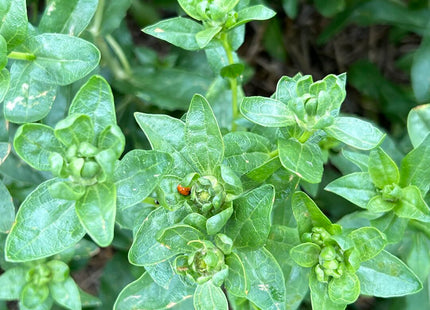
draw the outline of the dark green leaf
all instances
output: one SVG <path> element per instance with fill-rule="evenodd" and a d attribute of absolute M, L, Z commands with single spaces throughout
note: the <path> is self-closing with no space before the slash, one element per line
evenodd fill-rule
<path fill-rule="evenodd" d="M 200 49 L 200 46 L 197 42 L 196 38 L 196 34 L 203 30 L 203 26 L 196 22 L 190 19 L 186 18 L 178 17 L 163 20 L 153 25 L 147 27 L 143 29 L 144 32 L 155 37 L 159 39 L 164 40 L 174 45 L 182 48 L 188 50 L 196 50 Z"/>
<path fill-rule="evenodd" d="M 141 309 L 168 309 L 180 304 L 193 296 L 194 287 L 186 286 L 176 275 L 171 281 L 170 286 L 166 289 L 160 286 L 154 282 L 148 273 L 144 273 L 139 279 L 131 283 L 122 290 L 117 299 L 114 306 L 114 310 L 129 310 L 134 308 Z"/>
<path fill-rule="evenodd" d="M 132 150 L 124 156 L 120 163 L 116 167 L 114 176 L 117 189 L 117 202 L 118 208 L 124 208 L 139 203 L 150 194 L 151 194 L 162 178 L 170 169 L 172 162 L 171 158 L 168 154 L 156 151 Z"/>
<path fill-rule="evenodd" d="M 421 105 L 416 107 L 412 109 L 408 115 L 407 122 L 407 126 L 410 139 L 414 148 L 417 148 L 420 144 L 430 132 L 430 104 Z"/>
<path fill-rule="evenodd" d="M 287 170 L 301 178 L 307 182 L 312 183 L 317 183 L 321 182 L 323 171 L 323 157 L 321 150 L 317 144 L 310 142 L 302 143 L 293 137 L 287 140 L 283 139 L 278 139 L 279 158 L 282 164 Z"/>
<path fill-rule="evenodd" d="M 14 221 L 15 217 L 15 209 L 12 198 L 8 190 L 5 185 L 1 181 L 0 183 L 0 212 L 1 216 L 0 221 L 0 232 L 3 233 L 8 233 Z"/>
<path fill-rule="evenodd" d="M 114 229 L 116 209 L 116 189 L 115 184 L 106 183 L 98 183 L 87 188 L 85 193 L 76 203 L 76 212 L 82 225 L 91 237 L 99 246 L 106 247 L 112 242 L 114 235 Z"/>
<path fill-rule="evenodd" d="M 362 227 L 351 232 L 348 236 L 352 241 L 354 245 L 354 248 L 358 251 L 360 262 L 366 261 L 374 257 L 380 253 L 384 248 L 387 242 L 385 237 L 378 229 L 371 227 Z"/>
<path fill-rule="evenodd" d="M 333 124 L 328 127 L 324 128 L 324 130 L 329 136 L 334 138 L 346 144 L 358 149 L 367 150 L 371 149 L 379 145 L 384 137 L 384 134 L 378 129 L 374 126 L 368 122 L 352 117 L 336 117 Z"/>
<path fill-rule="evenodd" d="M 205 310 L 209 309 L 216 310 L 228 310 L 228 305 L 226 297 L 223 292 L 221 288 L 214 285 L 211 281 L 208 281 L 203 284 L 198 285 L 195 291 L 193 300 L 194 308 L 197 310 Z"/>
<path fill-rule="evenodd" d="M 294 247 L 290 250 L 290 255 L 293 260 L 299 265 L 303 267 L 311 267 L 315 266 L 318 262 L 321 249 L 317 244 L 309 242 L 305 243 L 303 243 L 298 245 Z"/>
<path fill-rule="evenodd" d="M 419 48 L 415 51 L 412 65 L 411 70 L 411 74 L 412 86 L 415 96 L 419 102 L 428 102 L 430 99 L 430 83 L 428 80 L 427 72 L 430 70 L 430 61 L 427 56 L 430 51 L 430 36 L 426 35 L 423 39 Z"/>
<path fill-rule="evenodd" d="M 385 298 L 402 296 L 418 292 L 422 288 L 422 284 L 416 275 L 398 258 L 386 251 L 382 251 L 381 253 L 372 259 L 362 263 L 357 273 L 360 280 L 361 290 L 361 294 Z"/>
<path fill-rule="evenodd" d="M 224 155 L 224 146 L 222 136 L 215 117 L 209 104 L 203 96 L 199 95 L 195 95 L 192 99 L 190 105 L 187 115 L 185 127 L 185 139 L 188 156 L 198 172 L 205 173 L 211 173 L 217 165 L 222 162 Z"/>
<path fill-rule="evenodd" d="M 224 67 L 221 69 L 220 74 L 223 78 L 228 78 L 235 79 L 241 76 L 245 68 L 243 64 L 239 63 L 235 63 Z"/>
<path fill-rule="evenodd" d="M 92 76 L 78 91 L 73 100 L 69 109 L 69 114 L 84 114 L 89 116 L 93 120 L 95 136 L 98 136 L 108 125 L 116 125 L 116 117 L 115 113 L 114 100 L 110 86 L 104 78 L 100 76 Z"/>
<path fill-rule="evenodd" d="M 226 233 L 234 242 L 235 248 L 257 249 L 263 246 L 267 239 L 270 229 L 271 222 L 270 217 L 274 199 L 274 188 L 270 185 L 264 185 L 251 191 L 250 191 L 234 201 L 234 212 L 226 227 Z"/>
<path fill-rule="evenodd" d="M 340 12 L 345 9 L 346 1 L 344 0 L 334 0 L 327 2 L 323 0 L 316 0 L 314 1 L 316 9 L 323 15 L 327 17 L 330 17 Z"/>
<path fill-rule="evenodd" d="M 398 168 L 394 161 L 380 148 L 370 151 L 369 160 L 369 173 L 372 180 L 376 187 L 383 189 L 385 185 L 389 185 L 398 184 L 400 177 Z"/>
<path fill-rule="evenodd" d="M 287 105 L 282 102 L 278 100 L 264 97 L 254 96 L 256 97 L 245 97 L 242 102 L 240 106 L 240 112 L 249 120 L 257 124 L 267 127 L 284 127 L 292 125 L 295 123 L 294 115 Z"/>
<path fill-rule="evenodd" d="M 88 26 L 97 8 L 98 0 L 71 0 L 67 1 L 55 0 L 51 0 L 46 4 L 46 8 L 38 26 L 40 32 L 58 33 L 67 34 L 74 36 L 79 36 L 84 29 Z"/>
<path fill-rule="evenodd" d="M 80 223 L 75 211 L 74 202 L 53 198 L 50 194 L 48 188 L 57 180 L 53 179 L 45 182 L 38 186 L 24 201 L 18 211 L 15 222 L 10 232 L 6 241 L 6 256 L 8 260 L 16 262 L 31 260 L 50 256 L 60 252 L 72 246 L 80 240 L 84 236 L 85 232 Z"/>
<path fill-rule="evenodd" d="M 365 172 L 357 172 L 339 178 L 333 181 L 327 185 L 324 189 L 328 191 L 332 192 L 348 200 L 353 203 L 362 208 L 366 208 L 369 202 L 377 193 L 376 189 L 371 180 L 369 173 Z"/>

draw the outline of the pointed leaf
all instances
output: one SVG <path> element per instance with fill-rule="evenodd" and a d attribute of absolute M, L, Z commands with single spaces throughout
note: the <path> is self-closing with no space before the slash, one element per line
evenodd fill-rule
<path fill-rule="evenodd" d="M 242 102 L 240 106 L 240 111 L 243 116 L 252 122 L 267 127 L 284 127 L 292 125 L 295 123 L 294 115 L 287 105 L 280 101 L 274 99 L 263 97 L 257 97 L 245 97 Z"/>
<path fill-rule="evenodd" d="M 257 249 L 263 246 L 266 241 L 270 231 L 271 220 L 270 217 L 274 199 L 274 188 L 270 185 L 264 185 L 251 191 L 250 191 L 234 201 L 234 211 L 232 216 L 226 227 L 226 233 L 234 242 L 235 249 L 236 248 Z"/>
<path fill-rule="evenodd" d="M 199 31 L 196 35 L 196 40 L 198 44 L 201 49 L 205 48 L 215 36 L 216 35 L 221 31 L 222 27 L 220 26 L 216 26 L 212 27 L 209 27 L 203 30 Z"/>
<path fill-rule="evenodd" d="M 327 185 L 324 189 L 328 191 L 332 192 L 348 200 L 358 206 L 362 208 L 366 208 L 369 202 L 373 197 L 377 195 L 376 189 L 371 180 L 369 173 L 365 172 L 356 172 L 339 178 L 333 181 Z"/>
<path fill-rule="evenodd" d="M 198 230 L 193 227 L 186 225 L 179 224 L 168 228 L 162 231 L 161 235 L 157 239 L 162 245 L 180 253 L 192 252 L 190 251 L 192 250 L 189 244 L 190 241 L 199 240 L 204 240 L 204 235 Z"/>
<path fill-rule="evenodd" d="M 222 230 L 233 213 L 233 207 L 230 206 L 213 216 L 207 219 L 206 224 L 206 230 L 208 235 L 213 235 L 221 231 Z"/>
<path fill-rule="evenodd" d="M 185 129 L 185 138 L 188 155 L 191 161 L 200 173 L 211 173 L 217 165 L 222 162 L 224 155 L 224 146 L 222 136 L 217 121 L 209 104 L 203 96 L 195 94 L 191 101 L 186 120 Z"/>
<path fill-rule="evenodd" d="M 195 310 L 205 310 L 209 309 L 214 310 L 228 310 L 228 305 L 226 297 L 223 292 L 221 288 L 214 285 L 212 281 L 208 281 L 203 284 L 197 285 L 193 298 L 193 302 Z"/>
<path fill-rule="evenodd" d="M 282 164 L 287 170 L 301 178 L 307 182 L 312 183 L 319 183 L 321 180 L 323 172 L 323 156 L 318 145 L 311 142 L 302 143 L 293 137 L 287 140 L 283 139 L 278 139 L 279 158 Z"/>
<path fill-rule="evenodd" d="M 196 34 L 203 30 L 203 26 L 196 22 L 187 18 L 177 17 L 174 18 L 166 19 L 159 22 L 153 25 L 146 27 L 142 31 L 157 38 L 168 42 L 174 45 L 184 49 L 191 51 L 201 49 L 196 39 Z"/>
<path fill-rule="evenodd" d="M 424 200 L 420 191 L 416 186 L 412 185 L 402 189 L 402 197 L 394 209 L 394 213 L 398 216 L 403 218 L 414 219 L 425 222 L 430 222 L 430 210 L 428 206 Z"/>
<path fill-rule="evenodd" d="M 382 251 L 379 255 L 368 261 L 362 263 L 357 272 L 357 274 L 360 280 L 362 294 L 371 296 L 388 298 L 389 297 L 397 297 L 415 293 L 422 289 L 422 284 L 416 275 L 398 258 L 386 251 Z"/>
<path fill-rule="evenodd" d="M 336 117 L 333 124 L 328 127 L 324 128 L 324 130 L 329 136 L 334 138 L 346 144 L 358 149 L 367 150 L 371 149 L 379 145 L 384 137 L 384 134 L 378 129 L 374 126 L 368 122 L 352 117 Z"/>
<path fill-rule="evenodd" d="M 27 270 L 21 266 L 22 267 L 14 267 L 5 271 L 0 277 L 0 284 L 2 288 L 0 291 L 0 300 L 15 300 L 19 299 L 21 290 L 26 283 L 26 278 Z"/>
<path fill-rule="evenodd" d="M 237 12 L 237 19 L 235 23 L 233 25 L 228 28 L 230 29 L 239 26 L 251 21 L 256 20 L 266 20 L 271 18 L 276 15 L 276 12 L 263 5 L 253 5 L 255 6 L 250 6 L 243 9 Z"/>
<path fill-rule="evenodd" d="M 297 245 L 290 250 L 290 255 L 293 260 L 299 265 L 303 267 L 307 267 L 307 268 L 315 266 L 318 262 L 321 249 L 317 244 L 308 242 Z"/>
<path fill-rule="evenodd" d="M 430 132 L 430 104 L 424 104 L 426 105 L 421 105 L 414 108 L 409 112 L 407 120 L 407 126 L 410 139 L 413 146 L 417 148 L 420 144 Z"/>
<path fill-rule="evenodd" d="M 372 227 L 362 227 L 351 232 L 348 236 L 352 241 L 354 245 L 354 248 L 358 251 L 360 262 L 366 261 L 374 257 L 380 253 L 384 248 L 387 243 L 385 236 L 377 229 Z"/>
<path fill-rule="evenodd" d="M 170 155 L 156 151 L 132 150 L 124 156 L 120 163 L 116 166 L 114 177 L 117 190 L 117 202 L 118 208 L 124 208 L 131 206 L 140 202 L 151 194 L 162 178 L 170 169 L 172 162 Z"/>
<path fill-rule="evenodd" d="M 400 177 L 398 168 L 394 161 L 380 148 L 370 151 L 369 160 L 369 173 L 373 182 L 375 186 L 381 189 L 386 185 L 398 184 Z"/>
<path fill-rule="evenodd" d="M 24 201 L 18 211 L 15 222 L 10 232 L 6 241 L 6 258 L 10 261 L 19 262 L 47 257 L 60 252 L 72 246 L 79 241 L 83 237 L 85 233 L 75 212 L 74 202 L 60 199 L 53 198 L 50 194 L 48 189 L 50 185 L 57 181 L 53 179 L 45 182 L 38 186 Z"/>
<path fill-rule="evenodd" d="M 51 295 L 56 302 L 66 308 L 72 310 L 78 310 L 82 309 L 81 304 L 79 289 L 77 285 L 71 277 L 68 277 L 65 281 L 61 282 L 51 282 L 49 286 L 50 292 Z"/>
<path fill-rule="evenodd" d="M 97 183 L 94 185 L 87 187 L 85 194 L 76 202 L 76 212 L 82 225 L 90 236 L 99 246 L 104 247 L 108 246 L 112 242 L 114 234 L 114 230 L 116 210 L 116 189 L 115 184 L 104 182 L 106 183 Z"/>

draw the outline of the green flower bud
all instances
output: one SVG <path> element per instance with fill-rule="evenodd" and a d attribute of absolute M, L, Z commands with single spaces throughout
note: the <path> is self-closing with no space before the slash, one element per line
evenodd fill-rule
<path fill-rule="evenodd" d="M 69 147 L 66 152 L 65 157 L 67 161 L 71 161 L 73 158 L 77 157 L 77 152 L 78 146 L 74 144 Z"/>
<path fill-rule="evenodd" d="M 79 145 L 77 152 L 78 156 L 81 157 L 93 157 L 100 151 L 95 146 L 90 143 L 86 142 L 81 142 Z"/>
<path fill-rule="evenodd" d="M 92 178 L 96 176 L 100 170 L 100 167 L 98 163 L 93 160 L 86 160 L 82 169 L 81 174 L 82 177 L 88 179 Z"/>
<path fill-rule="evenodd" d="M 81 171 L 84 165 L 85 161 L 83 158 L 73 158 L 69 164 L 68 166 L 70 175 L 74 176 L 75 177 L 80 178 L 81 174 Z"/>
<path fill-rule="evenodd" d="M 192 186 L 191 191 L 191 199 L 196 205 L 200 210 L 199 210 L 203 215 L 207 215 L 211 211 L 215 211 L 211 213 L 216 213 L 220 208 L 223 204 L 225 199 L 225 193 L 223 187 L 214 176 L 204 176 L 199 178 L 198 178 Z"/>
<path fill-rule="evenodd" d="M 68 265 L 61 261 L 57 260 L 51 260 L 53 261 L 49 261 L 46 265 L 50 270 L 52 275 L 52 281 L 55 282 L 62 282 L 66 280 L 69 275 L 70 271 Z"/>
<path fill-rule="evenodd" d="M 321 265 L 324 269 L 325 270 L 336 270 L 338 268 L 339 264 L 337 260 L 324 260 Z"/>
<path fill-rule="evenodd" d="M 313 242 L 321 246 L 322 245 L 324 244 L 325 240 L 329 239 L 331 236 L 324 228 L 320 227 L 313 227 L 312 230 L 312 234 L 311 238 L 312 242 Z"/>
<path fill-rule="evenodd" d="M 383 200 L 391 202 L 396 202 L 402 198 L 402 189 L 396 184 L 393 184 L 389 185 L 385 185 L 381 192 Z"/>
<path fill-rule="evenodd" d="M 40 264 L 33 267 L 29 270 L 28 271 L 26 275 L 26 282 L 32 284 L 36 286 L 42 286 L 50 282 L 52 276 L 51 269 L 44 264 Z"/>
<path fill-rule="evenodd" d="M 328 281 L 328 277 L 324 271 L 319 264 L 317 264 L 314 269 L 314 271 L 316 275 L 318 281 L 320 282 L 327 283 Z"/>
<path fill-rule="evenodd" d="M 332 260 L 336 259 L 337 254 L 334 246 L 325 246 L 321 251 L 320 255 L 320 259 L 324 260 L 324 261 L 328 260 Z"/>

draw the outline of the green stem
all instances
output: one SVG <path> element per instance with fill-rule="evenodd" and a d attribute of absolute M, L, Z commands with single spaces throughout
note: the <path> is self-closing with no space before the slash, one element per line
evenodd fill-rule
<path fill-rule="evenodd" d="M 276 149 L 275 150 L 269 153 L 270 158 L 273 158 L 279 155 L 279 151 L 280 150 Z"/>
<path fill-rule="evenodd" d="M 238 83 L 236 78 L 229 78 L 230 85 L 232 94 L 232 131 L 235 131 L 237 128 L 235 121 L 238 117 L 239 116 L 238 105 L 238 94 L 237 90 L 238 86 Z M 233 52 L 231 47 L 228 41 L 226 33 L 222 33 L 221 36 L 221 41 L 224 49 L 226 53 L 229 65 L 234 64 Z"/>
<path fill-rule="evenodd" d="M 93 35 L 93 36 L 97 37 L 100 33 L 101 23 L 102 23 L 104 10 L 105 0 L 99 0 L 98 3 L 97 9 L 94 17 L 94 21 L 92 26 L 89 30 Z"/>
<path fill-rule="evenodd" d="M 159 205 L 155 198 L 149 197 L 145 198 L 142 202 L 148 204 L 153 204 L 151 205 L 157 206 Z"/>
<path fill-rule="evenodd" d="M 127 75 L 131 75 L 132 72 L 131 67 L 125 54 L 123 50 L 116 40 L 110 35 L 106 35 L 106 40 L 118 58 L 124 70 Z"/>
<path fill-rule="evenodd" d="M 36 57 L 35 55 L 30 53 L 16 52 L 11 52 L 8 56 L 8 58 L 13 59 L 20 60 L 24 60 L 31 61 L 36 59 Z"/>
<path fill-rule="evenodd" d="M 314 131 L 305 131 L 299 138 L 298 140 L 302 143 L 304 143 L 312 136 L 313 132 Z"/>

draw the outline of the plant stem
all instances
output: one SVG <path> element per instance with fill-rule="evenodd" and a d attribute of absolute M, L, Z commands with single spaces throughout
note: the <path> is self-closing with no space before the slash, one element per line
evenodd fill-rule
<path fill-rule="evenodd" d="M 239 115 L 238 110 L 238 94 L 237 90 L 238 86 L 237 79 L 235 78 L 229 78 L 230 85 L 232 94 L 232 131 L 236 131 L 237 127 L 235 121 Z M 228 41 L 226 33 L 222 33 L 221 38 L 222 44 L 227 56 L 228 62 L 229 65 L 234 64 L 233 52 L 231 47 Z"/>
<path fill-rule="evenodd" d="M 24 60 L 31 61 L 36 59 L 36 57 L 35 55 L 30 53 L 16 52 L 11 52 L 8 56 L 8 58 L 13 59 L 20 60 Z"/>
<path fill-rule="evenodd" d="M 280 150 L 277 149 L 273 150 L 273 151 L 269 153 L 269 157 L 272 158 L 273 158 L 279 155 L 279 151 Z"/>
<path fill-rule="evenodd" d="M 104 10 L 105 0 L 99 0 L 98 3 L 97 9 L 94 17 L 94 21 L 92 27 L 88 30 L 94 35 L 92 36 L 96 37 L 100 34 L 101 22 L 102 24 Z"/>
<path fill-rule="evenodd" d="M 124 70 L 127 75 L 131 75 L 132 72 L 131 67 L 125 54 L 121 47 L 118 43 L 111 35 L 106 35 L 106 40 L 118 58 Z"/>
<path fill-rule="evenodd" d="M 313 132 L 314 131 L 306 131 L 299 137 L 298 141 L 302 143 L 304 143 L 312 136 Z"/>

